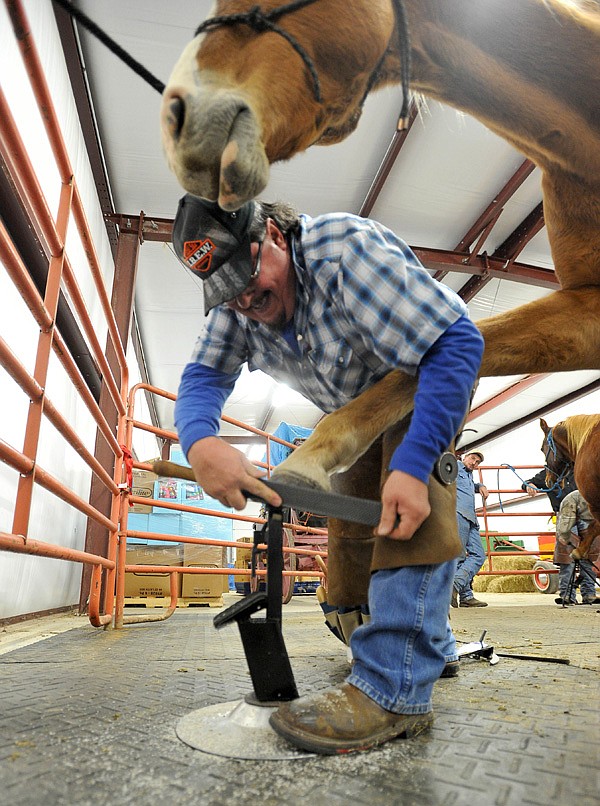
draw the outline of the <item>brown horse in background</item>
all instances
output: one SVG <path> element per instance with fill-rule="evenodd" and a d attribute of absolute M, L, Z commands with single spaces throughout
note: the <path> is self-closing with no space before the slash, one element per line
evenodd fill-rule
<path fill-rule="evenodd" d="M 600 415 L 576 415 L 567 418 L 550 428 L 544 419 L 540 419 L 540 425 L 544 433 L 542 451 L 546 458 L 546 469 L 559 478 L 566 468 L 574 466 L 575 482 L 580 493 L 588 504 L 591 513 L 595 520 L 582 535 L 580 544 L 572 553 L 573 559 L 582 559 L 586 558 L 593 541 L 600 533 Z"/>
<path fill-rule="evenodd" d="M 162 115 L 163 142 L 168 161 L 186 191 L 217 201 L 226 209 L 235 209 L 262 191 L 267 182 L 269 163 L 289 158 L 316 143 L 329 144 L 342 140 L 356 127 L 368 92 L 408 76 L 413 90 L 469 113 L 521 151 L 541 169 L 545 224 L 561 289 L 537 301 L 477 322 L 486 342 L 481 372 L 484 377 L 600 368 L 600 5 L 594 0 L 344 0 L 301 0 L 286 7 L 281 16 L 264 17 L 282 4 L 267 0 L 247 14 L 255 0 L 218 0 L 214 16 L 245 13 L 245 24 L 212 24 L 186 47 L 164 92 Z M 410 377 L 396 370 L 351 403 L 323 420 L 308 441 L 279 468 L 324 487 L 330 474 L 351 465 L 385 429 L 411 411 L 415 384 Z M 409 35 L 404 37 L 404 13 Z"/>

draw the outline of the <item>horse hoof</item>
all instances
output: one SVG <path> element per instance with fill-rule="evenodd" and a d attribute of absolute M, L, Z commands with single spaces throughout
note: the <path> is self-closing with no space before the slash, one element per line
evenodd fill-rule
<path fill-rule="evenodd" d="M 318 490 L 328 492 L 330 489 L 330 485 L 321 483 L 315 479 L 304 476 L 298 473 L 287 471 L 279 471 L 275 470 L 272 475 L 273 480 L 299 487 L 307 487 Z"/>

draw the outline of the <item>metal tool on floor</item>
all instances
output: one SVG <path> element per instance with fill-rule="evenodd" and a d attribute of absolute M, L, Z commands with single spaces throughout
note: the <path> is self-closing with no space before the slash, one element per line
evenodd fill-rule
<path fill-rule="evenodd" d="M 217 615 L 212 623 L 218 629 L 237 622 L 254 690 L 240 702 L 229 702 L 197 710 L 183 717 L 176 726 L 176 733 L 183 742 L 202 751 L 216 755 L 244 759 L 294 759 L 313 755 L 294 748 L 278 736 L 269 726 L 269 715 L 283 702 L 298 698 L 298 693 L 281 628 L 283 552 L 283 517 L 281 507 L 266 505 L 267 527 L 266 532 L 267 554 L 266 592 L 252 593 Z M 337 517 L 371 526 L 377 525 L 381 516 L 381 502 L 351 497 L 300 486 L 279 480 L 264 480 L 266 484 L 280 494 L 284 505 L 326 516 Z M 449 484 L 456 478 L 457 464 L 454 456 L 447 452 L 438 460 L 434 472 L 442 483 Z M 266 611 L 264 617 L 256 616 L 262 609 Z"/>
<path fill-rule="evenodd" d="M 484 639 L 487 631 L 484 631 L 478 641 L 470 642 L 463 645 L 457 649 L 457 653 L 460 657 L 469 657 L 487 660 L 491 665 L 496 665 L 499 661 L 499 657 L 495 652 L 493 646 L 484 643 Z"/>
<path fill-rule="evenodd" d="M 490 665 L 496 665 L 501 657 L 522 660 L 527 660 L 537 662 L 545 662 L 568 665 L 570 663 L 569 659 L 546 656 L 538 656 L 500 652 L 496 653 L 493 646 L 488 645 L 483 642 L 487 631 L 484 631 L 479 641 L 467 643 L 460 647 L 457 651 L 458 657 L 468 657 L 481 658 L 489 661 Z"/>

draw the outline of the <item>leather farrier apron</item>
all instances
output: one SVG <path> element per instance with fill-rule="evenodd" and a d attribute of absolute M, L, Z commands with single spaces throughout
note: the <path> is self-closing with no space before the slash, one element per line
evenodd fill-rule
<path fill-rule="evenodd" d="M 429 499 L 432 512 L 410 540 L 394 540 L 386 537 L 374 536 L 372 527 L 331 518 L 328 522 L 328 575 L 327 600 L 330 605 L 351 606 L 367 602 L 370 576 L 373 571 L 413 565 L 436 564 L 458 557 L 462 548 L 457 529 L 455 484 L 444 485 L 431 475 L 429 482 Z M 387 469 L 393 452 L 404 436 L 410 423 L 410 415 L 386 431 L 349 470 L 331 477 L 334 491 L 349 495 L 379 500 L 382 487 L 389 473 Z"/>

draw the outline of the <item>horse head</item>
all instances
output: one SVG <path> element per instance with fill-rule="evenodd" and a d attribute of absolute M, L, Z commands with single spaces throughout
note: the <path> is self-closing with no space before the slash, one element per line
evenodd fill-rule
<path fill-rule="evenodd" d="M 161 113 L 162 137 L 167 160 L 182 186 L 192 194 L 218 201 L 222 209 L 233 210 L 261 192 L 268 181 L 269 163 L 290 158 L 315 143 L 329 144 L 345 138 L 357 125 L 367 93 L 376 85 L 398 77 L 398 58 L 387 51 L 396 26 L 392 4 L 353 1 L 351 9 L 347 0 L 331 0 L 327 3 L 295 2 L 284 8 L 275 0 L 264 0 L 260 8 L 239 0 L 218 0 L 214 15 L 202 24 L 194 40 L 187 46 L 175 67 L 164 92 Z"/>
<path fill-rule="evenodd" d="M 550 487 L 558 483 L 560 486 L 573 461 L 569 451 L 566 429 L 562 421 L 551 428 L 544 419 L 540 419 L 540 426 L 544 434 L 541 449 L 545 456 L 546 486 Z"/>

